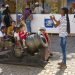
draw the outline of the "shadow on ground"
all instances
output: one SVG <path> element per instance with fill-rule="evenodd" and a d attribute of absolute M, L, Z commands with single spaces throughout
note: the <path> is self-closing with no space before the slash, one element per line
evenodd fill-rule
<path fill-rule="evenodd" d="M 45 69 L 43 68 L 38 68 L 32 67 L 22 66 L 16 65 L 12 66 L 14 65 L 0 64 L 0 68 L 4 69 L 3 70 L 3 75 L 37 75 L 41 72 L 43 72 L 41 71 Z M 52 61 L 55 61 L 60 59 L 61 57 L 60 58 L 61 54 L 60 41 L 58 35 L 57 36 L 53 35 L 51 38 L 51 49 L 54 53 L 53 57 L 49 59 Z M 75 50 L 75 37 L 68 37 L 67 51 L 67 57 L 68 55 L 67 60 L 72 60 L 70 59 L 75 58 L 75 54 L 74 56 Z M 58 72 L 54 75 L 63 75 L 65 70 L 61 70 L 57 71 Z M 16 68 L 16 69 L 15 70 L 15 68 Z"/>
<path fill-rule="evenodd" d="M 5 65 L 1 64 L 0 63 L 0 67 L 3 71 L 3 74 L 1 75 L 38 75 L 38 73 L 39 73 L 43 70 L 40 68 L 31 67 L 23 66 L 15 65 L 11 65 L 3 64 Z"/>
<path fill-rule="evenodd" d="M 57 72 L 55 75 L 64 75 L 65 69 L 62 69 L 58 71 Z"/>

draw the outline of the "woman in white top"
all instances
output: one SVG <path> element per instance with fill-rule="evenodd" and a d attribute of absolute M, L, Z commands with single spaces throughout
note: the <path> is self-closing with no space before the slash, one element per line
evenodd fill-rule
<path fill-rule="evenodd" d="M 63 58 L 61 63 L 59 63 L 57 64 L 61 66 L 59 67 L 60 69 L 65 68 L 67 68 L 66 63 L 66 49 L 67 37 L 70 32 L 70 24 L 68 14 L 68 9 L 66 8 L 62 8 L 61 11 L 61 17 L 59 21 L 56 20 L 54 16 L 51 16 L 51 19 L 56 22 L 56 26 L 59 26 L 59 34 L 60 40 L 61 38 L 60 44 L 62 51 Z"/>

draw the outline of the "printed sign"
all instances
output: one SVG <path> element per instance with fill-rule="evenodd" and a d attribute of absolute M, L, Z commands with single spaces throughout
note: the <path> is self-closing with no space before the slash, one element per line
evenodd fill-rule
<path fill-rule="evenodd" d="M 44 27 L 53 28 L 54 24 L 54 22 L 50 19 L 45 19 L 44 21 L 45 25 L 46 26 Z"/>

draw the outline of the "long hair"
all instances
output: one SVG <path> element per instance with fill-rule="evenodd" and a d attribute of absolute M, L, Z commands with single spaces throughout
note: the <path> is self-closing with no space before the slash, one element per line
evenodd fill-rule
<path fill-rule="evenodd" d="M 70 33 L 70 23 L 68 13 L 68 8 L 65 7 L 61 9 L 64 11 L 64 12 L 66 16 L 67 24 L 67 32 Z"/>

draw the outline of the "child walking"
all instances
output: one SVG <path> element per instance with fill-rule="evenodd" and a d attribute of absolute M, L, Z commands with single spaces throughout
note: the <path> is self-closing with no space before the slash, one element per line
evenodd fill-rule
<path fill-rule="evenodd" d="M 54 16 L 51 16 L 51 19 L 56 22 L 56 26 L 59 26 L 59 34 L 60 40 L 60 44 L 62 51 L 62 55 L 63 57 L 62 62 L 61 62 L 57 64 L 61 66 L 58 68 L 62 69 L 65 68 L 63 69 L 67 68 L 66 63 L 66 47 L 67 41 L 67 37 L 70 32 L 70 25 L 68 13 L 68 9 L 64 7 L 64 8 L 61 9 L 61 17 L 59 21 L 56 20 Z"/>

